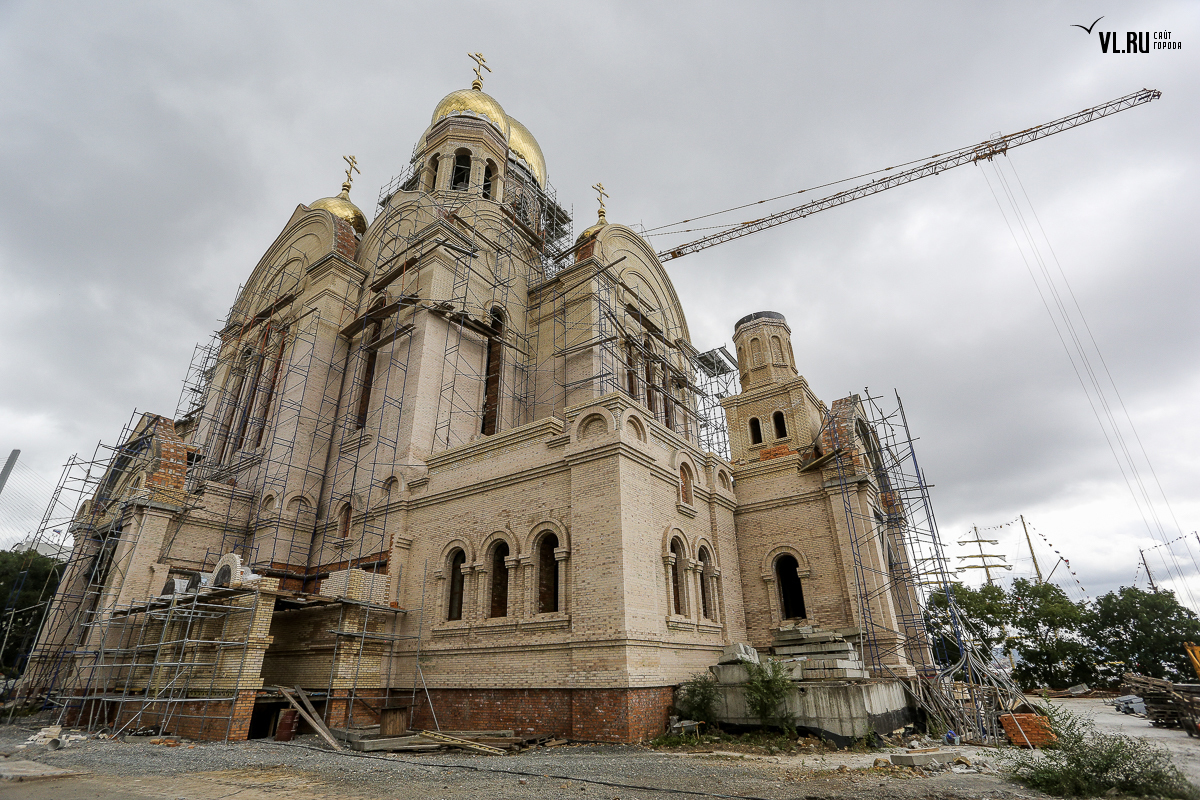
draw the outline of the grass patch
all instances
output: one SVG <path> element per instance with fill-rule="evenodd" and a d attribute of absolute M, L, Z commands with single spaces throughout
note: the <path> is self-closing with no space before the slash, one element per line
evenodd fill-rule
<path fill-rule="evenodd" d="M 1000 753 L 1000 764 L 1012 779 L 1028 787 L 1059 797 L 1093 797 L 1109 793 L 1125 795 L 1170 798 L 1181 800 L 1200 800 L 1200 789 L 1189 782 L 1172 762 L 1168 751 L 1145 740 L 1120 734 L 1098 733 L 1090 718 L 1047 703 L 1045 710 L 1058 741 L 1056 747 L 1044 749 L 1040 754 L 1030 750 L 1014 750 Z"/>

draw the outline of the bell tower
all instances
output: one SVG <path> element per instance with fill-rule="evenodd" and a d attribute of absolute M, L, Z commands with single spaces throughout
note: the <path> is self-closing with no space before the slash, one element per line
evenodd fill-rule
<path fill-rule="evenodd" d="M 741 386 L 743 392 L 769 384 L 790 380 L 798 376 L 791 344 L 791 331 L 783 315 L 772 311 L 761 311 L 745 316 L 736 323 L 733 338 L 736 347 Z"/>

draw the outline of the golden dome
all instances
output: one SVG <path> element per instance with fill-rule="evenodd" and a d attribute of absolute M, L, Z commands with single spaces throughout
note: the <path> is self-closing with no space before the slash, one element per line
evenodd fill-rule
<path fill-rule="evenodd" d="M 349 200 L 348 194 L 350 187 L 349 183 L 344 183 L 341 191 L 337 196 L 319 199 L 308 205 L 310 209 L 323 209 L 328 211 L 336 217 L 348 222 L 355 230 L 360 235 L 364 234 L 367 228 L 367 224 L 365 216 L 361 210 Z"/>
<path fill-rule="evenodd" d="M 531 132 L 520 122 L 510 116 L 508 120 L 510 127 L 508 142 L 509 146 L 513 153 L 525 161 L 532 171 L 539 185 L 544 188 L 547 180 L 547 173 L 545 161 L 541 148 Z"/>
<path fill-rule="evenodd" d="M 595 235 L 603 228 L 608 225 L 605 214 L 605 211 L 602 207 L 598 212 L 598 221 L 590 227 L 586 229 L 577 237 L 576 242 L 577 245 L 586 239 Z"/>
<path fill-rule="evenodd" d="M 461 114 L 482 117 L 495 126 L 507 139 L 509 135 L 509 120 L 500 104 L 493 98 L 481 90 L 473 89 L 462 89 L 451 92 L 438 103 L 433 113 L 431 124 L 435 124 L 445 117 Z"/>

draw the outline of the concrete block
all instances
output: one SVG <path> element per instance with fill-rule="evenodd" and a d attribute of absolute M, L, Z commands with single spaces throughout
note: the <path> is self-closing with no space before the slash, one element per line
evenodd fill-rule
<path fill-rule="evenodd" d="M 743 662 L 760 663 L 757 651 L 749 645 L 744 643 L 735 643 L 724 648 L 718 662 L 719 665 L 736 664 Z"/>
<path fill-rule="evenodd" d="M 719 684 L 741 684 L 745 683 L 750 679 L 746 667 L 740 664 L 719 664 L 710 667 L 710 670 Z"/>
<path fill-rule="evenodd" d="M 950 763 L 961 754 L 955 751 L 947 751 L 935 750 L 933 751 L 913 751 L 905 753 L 893 754 L 889 757 L 893 765 L 911 767 L 927 765 L 933 763 Z"/>

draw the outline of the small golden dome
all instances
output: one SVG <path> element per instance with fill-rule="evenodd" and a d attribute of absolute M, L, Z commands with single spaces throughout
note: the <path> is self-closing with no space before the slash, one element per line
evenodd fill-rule
<path fill-rule="evenodd" d="M 508 141 L 509 146 L 513 153 L 525 161 L 532 171 L 539 185 L 544 189 L 547 181 L 547 173 L 545 161 L 541 148 L 531 132 L 522 124 L 511 116 L 507 118 L 510 126 Z"/>
<path fill-rule="evenodd" d="M 310 209 L 323 209 L 328 211 L 336 217 L 348 222 L 355 230 L 360 235 L 364 234 L 367 228 L 366 218 L 362 211 L 350 201 L 348 195 L 350 187 L 349 183 L 344 183 L 341 191 L 337 196 L 319 199 L 308 205 Z"/>
<path fill-rule="evenodd" d="M 597 234 L 600 230 L 608 225 L 605 214 L 605 211 L 602 207 L 598 212 L 598 221 L 590 227 L 586 229 L 577 237 L 576 242 L 577 245 L 586 239 Z"/>
<path fill-rule="evenodd" d="M 478 89 L 462 89 L 451 92 L 436 105 L 430 124 L 435 124 L 445 117 L 461 114 L 482 117 L 495 126 L 507 139 L 509 135 L 509 123 L 508 118 L 500 104 L 489 95 Z"/>

